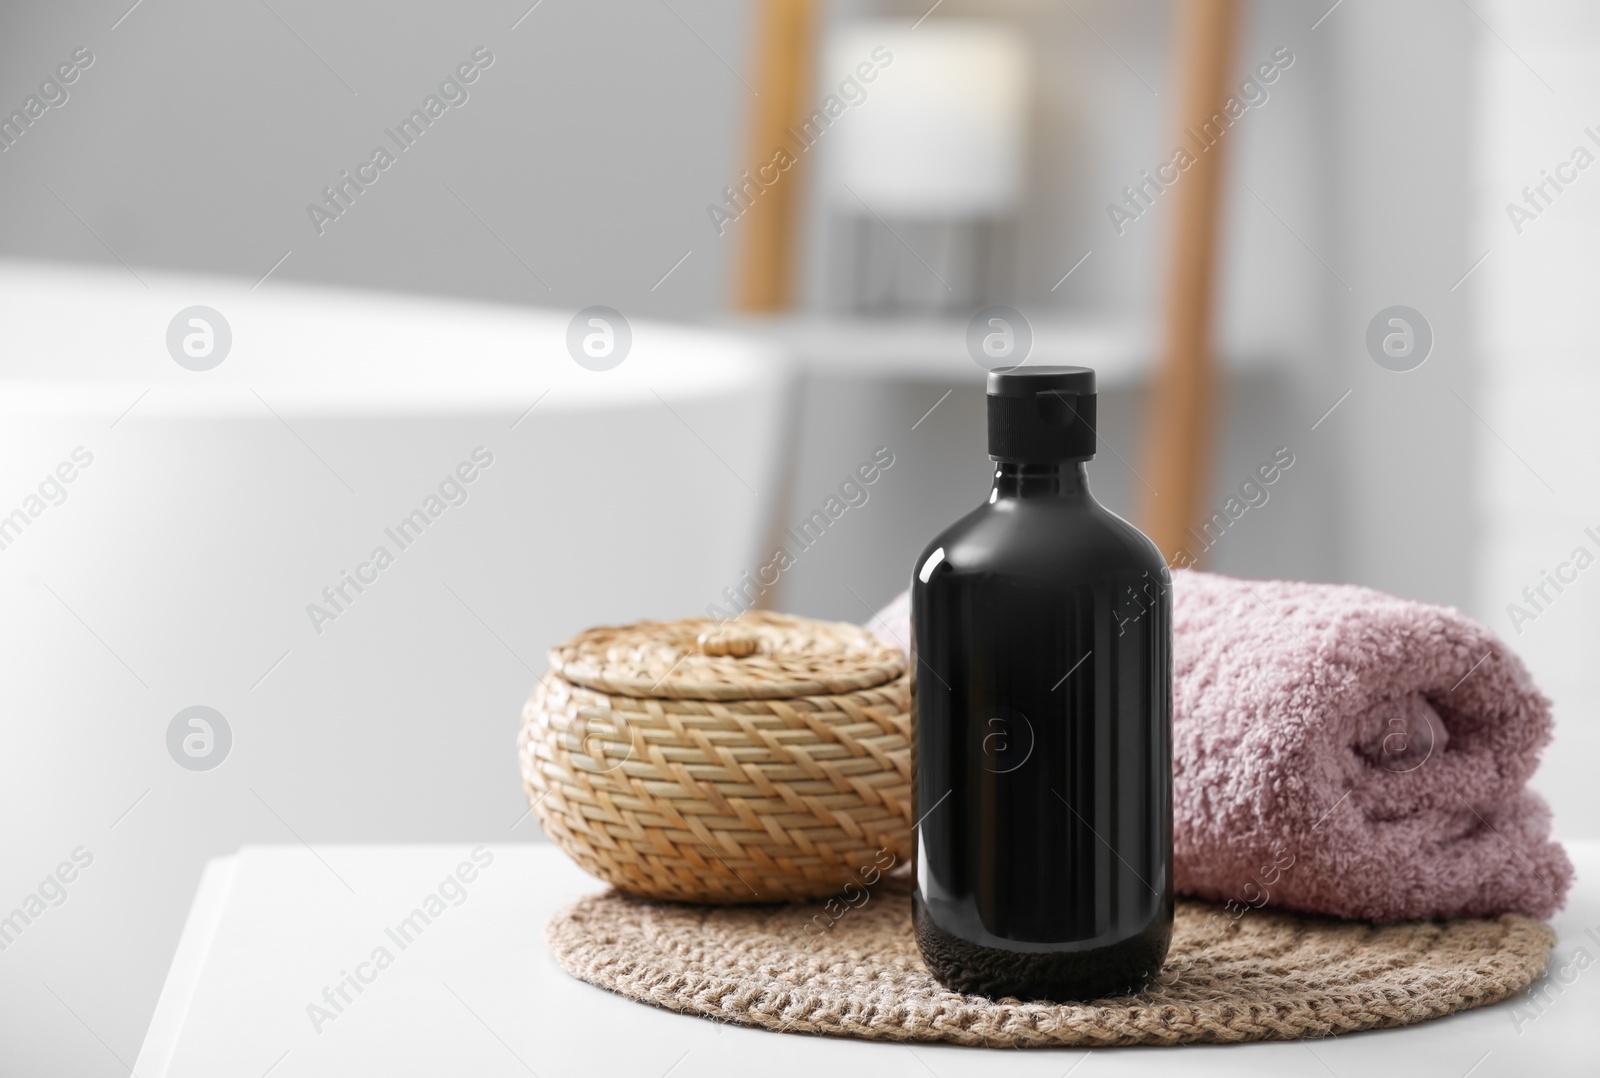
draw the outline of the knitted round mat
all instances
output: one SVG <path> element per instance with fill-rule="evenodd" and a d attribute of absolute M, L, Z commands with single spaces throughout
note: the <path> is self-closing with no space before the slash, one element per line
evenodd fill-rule
<path fill-rule="evenodd" d="M 765 1029 L 899 1041 L 941 1041 L 994 1047 L 1152 1045 L 1308 1038 L 1414 1023 L 1500 1000 L 1524 989 L 1543 972 L 1556 935 L 1546 924 L 1525 916 L 1376 925 L 1263 909 L 1233 919 L 1220 907 L 1179 899 L 1172 950 L 1157 983 L 1139 995 L 1075 1005 L 985 999 L 946 991 L 927 973 L 912 935 L 908 882 L 887 877 L 854 909 L 842 901 L 786 906 L 704 906 L 646 901 L 614 891 L 584 899 L 554 915 L 545 933 L 553 955 L 572 976 L 632 999 L 686 1013 Z"/>

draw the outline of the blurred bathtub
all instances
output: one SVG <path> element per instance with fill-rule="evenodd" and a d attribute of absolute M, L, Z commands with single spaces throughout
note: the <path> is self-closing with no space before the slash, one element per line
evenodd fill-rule
<path fill-rule="evenodd" d="M 156 925 L 155 948 L 170 947 L 202 859 L 245 842 L 531 838 L 513 752 L 519 712 L 552 644 L 589 624 L 700 613 L 750 566 L 773 508 L 789 372 L 772 352 L 730 336 L 638 322 L 626 361 L 606 373 L 579 368 L 564 344 L 571 314 L 219 280 L 152 276 L 0 263 L 6 341 L 0 364 L 0 519 L 19 509 L 26 519 L 0 534 L 0 638 L 6 751 L 0 755 L 0 806 L 12 826 L 0 875 L 7 903 L 80 844 L 96 853 L 95 870 L 58 922 L 113 936 L 120 949 Z M 166 351 L 167 325 L 178 311 L 199 304 L 217 309 L 232 327 L 231 353 L 207 373 L 182 369 Z M 234 739 L 226 762 L 212 771 L 181 768 L 167 750 L 168 724 L 181 709 L 198 703 L 223 714 Z M 330 622 L 307 613 L 357 569 L 368 581 Z M 403 548 L 392 533 L 433 494 L 443 510 Z M 370 562 L 379 545 L 394 558 L 380 573 Z M 460 464 L 474 481 L 448 483 Z"/>

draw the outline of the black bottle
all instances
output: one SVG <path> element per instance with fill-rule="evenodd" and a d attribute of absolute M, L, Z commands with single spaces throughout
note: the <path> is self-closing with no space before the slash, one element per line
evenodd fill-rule
<path fill-rule="evenodd" d="M 988 440 L 996 472 L 988 501 L 933 539 L 914 566 L 912 587 L 917 855 L 913 910 L 918 943 L 930 971 L 950 989 L 996 997 L 1072 1001 L 1135 993 L 1159 971 L 1169 946 L 1173 920 L 1170 713 L 1171 703 L 1170 574 L 1154 543 L 1092 498 L 1085 469 L 1095 450 L 1095 373 L 1087 368 L 1039 366 L 988 375 Z"/>

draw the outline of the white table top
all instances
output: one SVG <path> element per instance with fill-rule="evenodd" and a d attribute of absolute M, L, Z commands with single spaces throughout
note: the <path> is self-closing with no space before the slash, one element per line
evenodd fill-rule
<path fill-rule="evenodd" d="M 651 1078 L 697 1075 L 780 1076 L 867 1073 L 878 1078 L 1010 1074 L 1055 1078 L 1174 1073 L 1227 1076 L 1304 1073 L 1349 1078 L 1388 1073 L 1481 1078 L 1498 1075 L 1596 1073 L 1600 1052 L 1594 1021 L 1600 1010 L 1600 915 L 1600 842 L 1569 844 L 1582 880 L 1557 927 L 1552 973 L 1566 967 L 1568 984 L 1551 983 L 1538 1008 L 1527 997 L 1421 1025 L 1312 1042 L 1135 1049 L 993 1051 L 938 1045 L 910 1046 L 774 1033 L 719 1024 L 638 1004 L 577 981 L 560 970 L 543 946 L 543 926 L 556 908 L 602 887 L 549 846 L 520 844 L 476 848 L 493 860 L 463 887 L 445 887 L 443 910 L 402 949 L 390 933 L 471 855 L 469 846 L 249 847 L 208 864 L 135 1069 L 140 1078 L 333 1075 L 634 1075 Z M 323 995 L 347 970 L 370 981 L 334 1010 Z M 363 966 L 380 946 L 393 957 L 387 967 Z M 332 1016 L 315 1021 L 307 1007 L 315 1003 Z"/>

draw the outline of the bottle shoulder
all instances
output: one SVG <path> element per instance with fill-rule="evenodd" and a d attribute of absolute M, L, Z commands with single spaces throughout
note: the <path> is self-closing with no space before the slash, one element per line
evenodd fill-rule
<path fill-rule="evenodd" d="M 945 568 L 942 577 L 961 576 L 971 573 L 1033 576 L 1060 579 L 1085 578 L 1111 572 L 1147 573 L 1165 580 L 1169 575 L 1166 562 L 1154 543 L 1131 523 L 1091 499 L 1082 502 L 1059 499 L 1004 499 L 981 505 L 942 531 L 925 547 L 916 564 L 914 575 L 924 585 L 932 578 L 930 560 Z"/>

